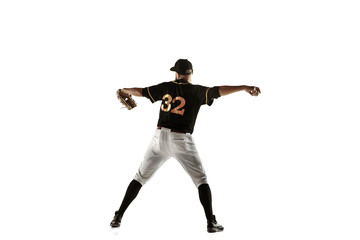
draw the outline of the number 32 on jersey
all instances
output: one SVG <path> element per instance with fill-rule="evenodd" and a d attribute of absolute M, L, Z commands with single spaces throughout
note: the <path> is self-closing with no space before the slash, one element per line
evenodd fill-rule
<path fill-rule="evenodd" d="M 165 101 L 161 106 L 161 110 L 165 112 L 169 112 L 182 115 L 184 114 L 185 109 L 181 109 L 185 106 L 186 102 L 185 99 L 179 96 L 178 96 L 174 98 L 171 95 L 167 94 L 165 95 L 164 95 L 162 99 Z M 171 108 L 172 107 L 171 104 L 175 104 L 176 101 L 180 101 L 180 104 L 176 107 L 172 109 Z M 171 111 L 169 110 L 171 109 Z"/>

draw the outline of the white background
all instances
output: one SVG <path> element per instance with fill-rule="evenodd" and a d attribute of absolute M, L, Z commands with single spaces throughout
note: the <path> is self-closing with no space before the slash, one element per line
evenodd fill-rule
<path fill-rule="evenodd" d="M 318 0 L 286 1 L 201 1 L 197 0 L 169 1 L 94 1 L 67 0 L 57 1 L 4 1 L 0 2 L 0 122 L 0 174 L 1 194 L 0 215 L 0 239 L 278 239 L 360 239 L 359 113 L 360 10 L 355 1 L 322 1 Z M 111 229 L 109 225 L 155 131 L 159 106 L 144 98 L 137 98 L 138 107 L 132 111 L 122 109 L 115 93 L 119 87 L 144 87 L 175 79 L 169 68 L 180 58 L 188 58 L 194 65 L 193 83 L 209 86 L 222 85 L 257 85 L 263 93 L 256 98 L 242 92 L 218 99 L 212 106 L 201 109 L 193 135 L 206 169 L 213 194 L 213 207 L 219 221 L 226 228 L 223 233 L 211 235 L 206 233 L 206 222 L 196 189 L 177 161 L 169 160 L 142 190 L 125 215 L 120 229 Z"/>

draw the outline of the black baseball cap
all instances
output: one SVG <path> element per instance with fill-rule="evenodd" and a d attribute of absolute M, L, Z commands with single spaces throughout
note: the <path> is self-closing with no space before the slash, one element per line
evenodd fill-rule
<path fill-rule="evenodd" d="M 193 73 L 193 68 L 191 62 L 186 59 L 180 59 L 174 64 L 176 65 L 169 70 L 174 71 L 182 75 L 188 75 Z"/>

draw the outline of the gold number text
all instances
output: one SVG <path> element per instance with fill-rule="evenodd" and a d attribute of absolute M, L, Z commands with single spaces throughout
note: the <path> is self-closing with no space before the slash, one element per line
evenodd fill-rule
<path fill-rule="evenodd" d="M 161 110 L 165 112 L 166 112 L 170 111 L 171 107 L 171 103 L 173 103 L 173 105 L 176 101 L 180 101 L 180 103 L 178 106 L 171 110 L 171 113 L 183 115 L 185 111 L 185 109 L 180 109 L 184 107 L 186 103 L 185 99 L 179 96 L 173 99 L 171 95 L 167 94 L 165 95 L 164 95 L 162 99 L 164 100 L 164 102 L 161 106 Z"/>
<path fill-rule="evenodd" d="M 165 100 L 164 104 L 161 105 L 161 110 L 165 112 L 168 112 L 171 108 L 171 103 L 172 99 L 171 95 L 167 94 L 165 95 L 164 95 L 162 99 Z M 166 105 L 167 107 L 164 106 Z"/>
<path fill-rule="evenodd" d="M 173 113 L 183 115 L 185 110 L 186 109 L 180 109 L 184 107 L 186 102 L 184 98 L 177 96 L 179 97 L 174 98 L 172 102 L 173 103 L 177 102 L 175 101 L 180 101 L 180 104 L 175 108 L 170 111 Z"/>

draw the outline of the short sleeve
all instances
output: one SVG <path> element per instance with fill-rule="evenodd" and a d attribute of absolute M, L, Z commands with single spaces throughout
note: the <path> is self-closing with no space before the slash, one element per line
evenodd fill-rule
<path fill-rule="evenodd" d="M 154 103 L 159 100 L 162 100 L 163 95 L 167 88 L 166 85 L 166 83 L 162 83 L 160 84 L 148 87 L 142 89 L 142 93 L 144 97 L 148 98 L 152 103 Z"/>
<path fill-rule="evenodd" d="M 220 87 L 207 87 L 201 86 L 199 89 L 199 94 L 201 105 L 206 104 L 209 106 L 211 106 L 214 100 L 220 97 L 219 88 Z"/>

